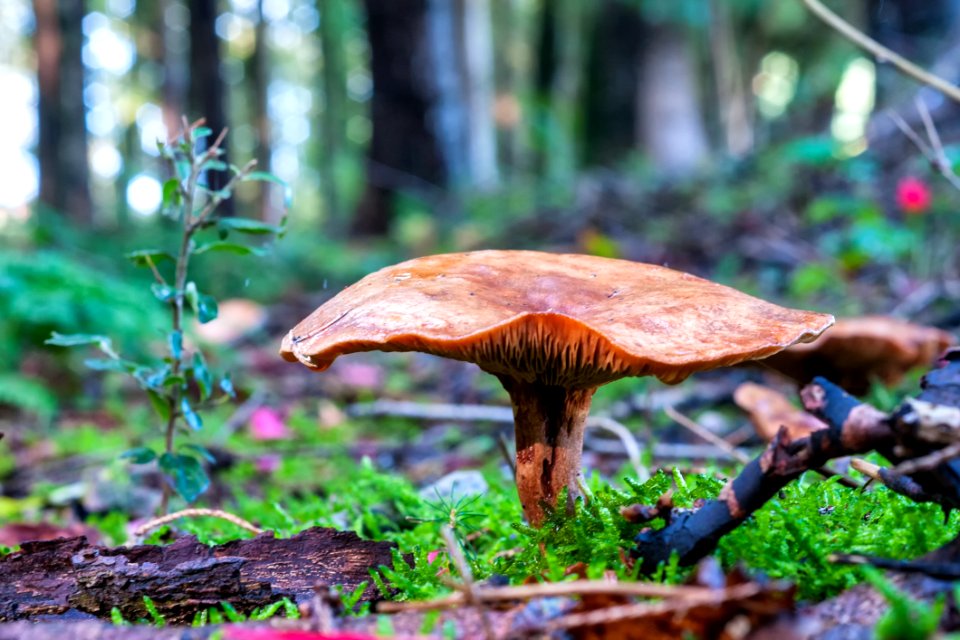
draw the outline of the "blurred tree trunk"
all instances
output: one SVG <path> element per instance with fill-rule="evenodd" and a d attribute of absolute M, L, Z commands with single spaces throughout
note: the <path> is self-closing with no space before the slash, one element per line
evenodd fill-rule
<path fill-rule="evenodd" d="M 457 28 L 454 33 L 455 41 L 462 43 L 461 56 L 465 79 L 465 90 L 463 98 L 467 110 L 468 172 L 466 180 L 471 186 L 486 188 L 494 186 L 498 179 L 496 135 L 493 116 L 494 96 L 494 66 L 491 5 L 489 0 L 458 0 L 459 11 Z"/>
<path fill-rule="evenodd" d="M 586 53 L 584 44 L 590 31 L 594 12 L 591 4 L 575 0 L 545 0 L 542 13 L 537 84 L 541 96 L 548 101 L 544 113 L 541 169 L 549 183 L 567 183 L 580 163 L 579 133 L 582 116 L 580 109 L 585 69 Z"/>
<path fill-rule="evenodd" d="M 430 185 L 445 184 L 447 175 L 436 135 L 429 121 L 429 113 L 436 100 L 434 84 L 435 71 L 428 49 L 428 0 L 365 0 L 372 75 L 374 89 L 371 101 L 372 136 L 368 151 L 366 188 L 353 221 L 351 230 L 354 235 L 384 235 L 390 228 L 396 191 L 403 188 L 418 188 L 424 182 Z"/>
<path fill-rule="evenodd" d="M 248 62 L 249 68 L 253 126 L 256 136 L 254 155 L 258 162 L 257 170 L 271 172 L 271 129 L 268 108 L 268 94 L 270 62 L 269 57 L 269 49 L 266 42 L 266 23 L 263 12 L 263 0 L 258 0 L 256 8 L 255 42 L 253 51 Z M 270 223 L 279 223 L 283 208 L 278 206 L 277 191 L 270 182 L 258 182 L 258 209 L 261 219 Z"/>
<path fill-rule="evenodd" d="M 33 0 L 36 23 L 35 38 L 37 55 L 38 111 L 39 138 L 37 151 L 40 173 L 40 202 L 57 210 L 79 223 L 88 224 L 93 221 L 93 208 L 91 200 L 84 99 L 84 69 L 82 61 L 83 35 L 81 25 L 85 12 L 85 0 Z"/>
<path fill-rule="evenodd" d="M 699 81 L 692 43 L 683 27 L 661 24 L 650 30 L 640 57 L 640 80 L 637 86 L 638 141 L 656 167 L 667 174 L 681 174 L 694 170 L 706 160 L 709 148 L 698 91 Z"/>
<path fill-rule="evenodd" d="M 189 48 L 189 36 L 184 25 L 179 23 L 178 18 L 186 20 L 187 7 L 176 0 L 159 0 L 156 5 L 155 26 L 158 31 L 161 50 L 158 57 L 163 70 L 161 87 L 163 120 L 169 137 L 175 137 L 183 128 L 182 119 L 188 115 L 186 107 L 189 88 L 189 77 L 187 55 Z"/>
<path fill-rule="evenodd" d="M 745 88 L 744 75 L 728 0 L 710 0 L 711 21 L 709 26 L 712 63 L 723 144 L 727 153 L 734 157 L 743 156 L 752 150 L 754 142 L 751 106 L 752 102 Z"/>
<path fill-rule="evenodd" d="M 492 114 L 493 101 L 492 52 L 489 1 L 483 0 L 365 0 L 374 90 L 371 106 L 373 134 L 368 154 L 368 184 L 352 225 L 354 235 L 379 235 L 390 229 L 395 192 L 403 190 L 419 192 L 441 209 L 450 210 L 446 189 L 490 185 L 497 180 L 496 145 Z"/>
<path fill-rule="evenodd" d="M 189 65 L 190 79 L 188 100 L 191 120 L 200 117 L 206 118 L 206 124 L 214 132 L 209 143 L 227 127 L 224 83 L 220 72 L 221 60 L 218 37 L 215 31 L 215 23 L 217 15 L 217 0 L 190 0 L 190 23 L 189 32 L 190 42 Z M 208 188 L 218 189 L 225 185 L 229 178 L 229 172 L 207 170 Z M 222 215 L 233 215 L 233 199 L 227 199 L 218 209 Z M 229 138 L 221 147 L 227 151 Z M 220 160 L 230 162 L 226 154 Z"/>
<path fill-rule="evenodd" d="M 321 42 L 323 62 L 323 108 L 322 131 L 323 145 L 319 159 L 326 218 L 337 232 L 343 228 L 344 218 L 343 206 L 336 173 L 337 162 L 340 154 L 345 152 L 345 125 L 347 118 L 346 69 L 343 34 L 347 27 L 344 0 L 325 0 L 319 3 L 321 12 Z"/>
<path fill-rule="evenodd" d="M 495 98 L 493 107 L 494 121 L 499 133 L 497 146 L 501 160 L 497 165 L 501 170 L 522 173 L 530 171 L 530 139 L 529 114 L 523 112 L 533 84 L 532 63 L 535 50 L 537 25 L 535 8 L 523 0 L 500 0 L 492 3 L 491 9 L 498 45 L 494 49 Z"/>
<path fill-rule="evenodd" d="M 596 21 L 590 39 L 591 45 L 587 63 L 588 69 L 585 91 L 584 156 L 587 164 L 601 164 L 617 162 L 635 149 L 634 136 L 637 112 L 635 102 L 639 76 L 638 58 L 645 28 L 639 9 L 619 0 L 605 0 L 598 8 Z"/>
<path fill-rule="evenodd" d="M 450 184 L 456 187 L 471 186 L 489 186 L 497 180 L 496 144 L 492 113 L 493 99 L 493 62 L 489 0 L 430 0 L 428 4 L 429 16 L 429 50 L 434 70 L 436 103 L 431 120 L 439 141 Z"/>

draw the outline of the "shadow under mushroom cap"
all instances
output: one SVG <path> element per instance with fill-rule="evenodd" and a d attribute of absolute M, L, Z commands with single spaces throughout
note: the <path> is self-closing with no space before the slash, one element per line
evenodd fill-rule
<path fill-rule="evenodd" d="M 590 388 L 625 376 L 654 375 L 668 383 L 678 382 L 695 372 L 771 355 L 796 342 L 811 341 L 834 322 L 830 315 L 784 308 L 694 276 L 659 266 L 589 256 L 522 251 L 482 251 L 417 258 L 370 274 L 331 299 L 295 327 L 283 340 L 281 356 L 321 371 L 340 355 L 360 351 L 419 351 L 476 363 L 487 372 L 571 388 Z"/>

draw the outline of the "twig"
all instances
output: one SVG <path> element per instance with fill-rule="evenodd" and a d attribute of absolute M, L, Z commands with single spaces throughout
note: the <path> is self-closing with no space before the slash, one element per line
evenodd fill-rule
<path fill-rule="evenodd" d="M 598 595 L 678 599 L 694 598 L 716 593 L 716 590 L 708 587 L 684 585 L 667 585 L 659 583 L 633 582 L 614 582 L 603 580 L 573 580 L 575 581 L 541 583 L 537 584 L 501 587 L 478 587 L 474 589 L 474 597 L 485 603 L 507 602 L 547 597 Z M 458 592 L 445 597 L 429 601 L 401 602 L 382 602 L 377 605 L 377 612 L 389 613 L 450 608 L 464 605 L 466 601 L 463 593 Z"/>
<path fill-rule="evenodd" d="M 808 9 L 824 22 L 854 44 L 872 54 L 881 62 L 889 62 L 909 76 L 922 83 L 937 89 L 955 101 L 960 102 L 960 88 L 938 76 L 929 72 L 872 39 L 851 25 L 824 5 L 818 0 L 802 0 Z"/>
<path fill-rule="evenodd" d="M 240 517 L 222 510 L 202 508 L 189 508 L 152 519 L 136 528 L 131 535 L 136 540 L 144 538 L 150 531 L 178 519 L 186 517 L 211 517 L 220 518 L 255 534 L 259 534 L 264 531 Z"/>
<path fill-rule="evenodd" d="M 918 98 L 916 100 L 916 107 L 925 128 L 932 152 L 933 156 L 931 163 L 944 178 L 956 189 L 960 190 L 960 179 L 954 171 L 950 161 L 947 156 L 938 132 L 927 107 L 923 101 Z"/>
<path fill-rule="evenodd" d="M 918 149 L 928 160 L 932 164 L 936 164 L 936 159 L 935 154 L 927 143 L 896 111 L 889 110 L 885 113 L 895 124 L 900 130 Z"/>
<path fill-rule="evenodd" d="M 926 455 L 908 460 L 899 464 L 888 472 L 895 475 L 910 475 L 920 471 L 924 471 L 932 469 L 948 461 L 960 456 L 960 443 L 954 443 Z"/>
<path fill-rule="evenodd" d="M 569 614 L 549 622 L 545 627 L 548 632 L 557 630 L 604 624 L 645 617 L 650 617 L 684 610 L 699 606 L 721 603 L 727 600 L 740 600 L 752 597 L 761 592 L 763 587 L 756 583 L 748 583 L 721 589 L 708 590 L 708 593 L 654 603 L 637 603 L 608 607 L 586 612 Z"/>
<path fill-rule="evenodd" d="M 350 404 L 347 408 L 347 415 L 354 417 L 371 417 L 386 416 L 435 421 L 471 421 L 513 424 L 514 418 L 510 407 L 468 404 L 428 403 L 383 399 L 370 402 Z M 652 456 L 658 459 L 721 458 L 734 457 L 728 449 L 678 443 L 667 443 L 655 442 L 650 445 Z M 607 425 L 612 418 L 605 416 L 592 416 L 587 419 L 586 428 L 597 426 L 604 427 L 597 422 L 602 421 Z M 597 445 L 596 449 L 604 453 L 615 453 L 616 451 Z M 631 453 L 625 449 L 630 445 L 624 445 L 624 451 L 629 457 Z M 641 452 L 640 443 L 634 438 L 634 442 Z"/>
<path fill-rule="evenodd" d="M 745 464 L 749 463 L 751 459 L 749 456 L 732 445 L 728 442 L 679 412 L 671 406 L 664 407 L 664 413 L 673 420 L 679 424 L 692 432 L 702 439 L 725 451 L 740 463 Z"/>
<path fill-rule="evenodd" d="M 472 572 L 455 537 L 452 528 L 445 526 L 440 530 L 451 559 L 461 578 L 461 583 L 458 587 L 463 595 L 466 603 L 476 607 L 480 615 L 487 640 L 497 640 L 482 600 L 477 597 Z"/>
<path fill-rule="evenodd" d="M 881 467 L 877 465 L 860 458 L 851 458 L 850 462 L 850 466 L 857 471 L 873 480 L 874 480 L 883 482 L 880 474 Z"/>
<path fill-rule="evenodd" d="M 917 560 L 919 561 L 898 560 L 854 554 L 830 554 L 827 559 L 835 564 L 858 565 L 868 565 L 887 570 L 908 573 L 920 573 L 936 579 L 947 580 L 955 580 L 960 578 L 960 563 L 952 562 Z"/>
<path fill-rule="evenodd" d="M 511 453 L 508 438 L 503 432 L 498 434 L 497 443 L 498 449 L 503 459 L 511 471 L 511 475 L 516 476 L 516 467 L 515 456 Z"/>
<path fill-rule="evenodd" d="M 645 482 L 651 477 L 649 471 L 643 463 L 641 445 L 630 430 L 624 425 L 618 421 L 606 416 L 587 417 L 586 427 L 603 429 L 612 433 L 618 437 L 623 445 L 623 449 L 634 469 L 638 481 Z"/>
<path fill-rule="evenodd" d="M 511 407 L 468 404 L 424 403 L 408 401 L 386 400 L 377 400 L 372 402 L 351 404 L 347 408 L 347 414 L 354 417 L 377 416 L 386 416 L 438 421 L 454 420 L 467 421 L 482 421 L 513 424 L 514 418 L 513 411 Z"/>

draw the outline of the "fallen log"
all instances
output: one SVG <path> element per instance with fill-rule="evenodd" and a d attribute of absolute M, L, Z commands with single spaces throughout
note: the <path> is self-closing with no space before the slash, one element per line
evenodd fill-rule
<path fill-rule="evenodd" d="M 184 537 L 167 546 L 145 545 L 112 548 L 90 545 L 84 537 L 24 543 L 19 551 L 0 558 L 0 621 L 28 620 L 43 616 L 90 616 L 109 619 L 114 606 L 130 621 L 148 617 L 143 598 L 147 595 L 168 623 L 190 622 L 196 613 L 227 601 L 242 613 L 288 598 L 298 603 L 311 599 L 317 586 L 323 584 L 354 590 L 362 581 L 369 581 L 369 569 L 392 562 L 390 543 L 365 541 L 352 533 L 314 527 L 287 539 L 278 539 L 268 532 L 256 537 L 213 546 L 202 544 L 193 536 Z M 362 598 L 373 599 L 374 591 L 369 587 Z"/>

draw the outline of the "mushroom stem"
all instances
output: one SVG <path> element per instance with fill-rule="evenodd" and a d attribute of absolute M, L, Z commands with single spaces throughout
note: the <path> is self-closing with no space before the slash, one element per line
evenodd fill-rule
<path fill-rule="evenodd" d="M 506 376 L 498 376 L 510 396 L 514 412 L 516 448 L 516 482 L 521 503 L 528 522 L 535 527 L 541 526 L 545 517 L 544 505 L 554 506 L 561 489 L 568 488 L 568 510 L 572 509 L 574 499 L 580 494 L 581 457 L 585 424 L 595 387 L 574 389 L 534 382 L 527 382 Z"/>

